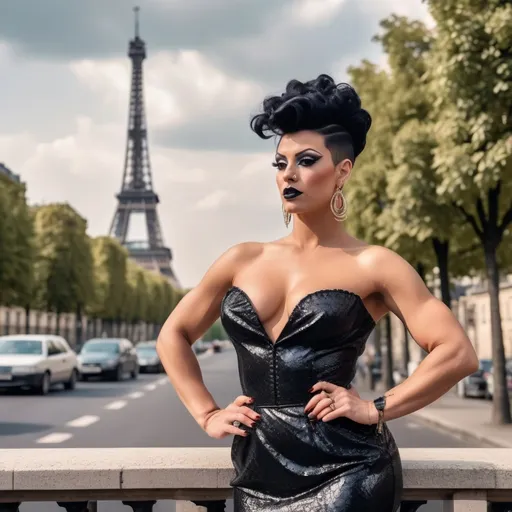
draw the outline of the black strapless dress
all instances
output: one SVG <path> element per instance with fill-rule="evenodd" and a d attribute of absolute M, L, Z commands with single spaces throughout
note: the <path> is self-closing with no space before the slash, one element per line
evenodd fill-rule
<path fill-rule="evenodd" d="M 239 287 L 230 287 L 221 304 L 221 320 L 236 350 L 243 393 L 256 399 L 251 407 L 262 416 L 247 437 L 234 436 L 231 453 L 236 476 L 230 483 L 234 490 L 235 512 L 395 512 L 399 508 L 402 489 L 402 471 L 398 449 L 386 425 L 381 435 L 377 433 L 376 426 L 359 424 L 346 418 L 340 418 L 327 422 L 310 420 L 303 409 L 312 396 L 308 391 L 317 381 L 326 381 L 348 388 L 355 375 L 356 360 L 362 353 L 367 339 L 375 324 L 360 297 L 354 293 L 339 289 L 320 290 L 307 295 L 297 304 L 275 343 L 270 340 L 248 295 Z"/>

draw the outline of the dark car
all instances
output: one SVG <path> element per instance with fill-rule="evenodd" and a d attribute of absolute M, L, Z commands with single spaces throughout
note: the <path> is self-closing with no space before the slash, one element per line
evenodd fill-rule
<path fill-rule="evenodd" d="M 135 348 L 138 356 L 140 372 L 152 373 L 160 373 L 164 372 L 164 368 L 161 362 L 158 354 L 156 350 L 156 342 L 150 341 L 148 342 L 141 342 L 137 344 Z"/>
<path fill-rule="evenodd" d="M 489 374 L 492 368 L 492 360 L 488 359 L 483 359 L 479 361 L 479 369 L 472 374 L 466 377 L 458 383 L 457 388 L 459 396 L 466 397 L 474 397 L 485 398 L 488 394 L 488 384 Z"/>
<path fill-rule="evenodd" d="M 121 338 L 95 338 L 87 341 L 82 347 L 78 357 L 80 364 L 80 370 L 83 381 L 93 376 L 112 379 L 117 381 L 122 380 L 125 374 L 129 373 L 132 379 L 137 378 L 139 371 L 138 357 L 135 349 L 133 345 L 129 340 Z"/>

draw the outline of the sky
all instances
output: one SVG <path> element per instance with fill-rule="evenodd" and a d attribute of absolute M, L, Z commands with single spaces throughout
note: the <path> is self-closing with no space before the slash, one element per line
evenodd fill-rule
<path fill-rule="evenodd" d="M 159 214 L 166 245 L 173 251 L 173 267 L 182 286 L 194 286 L 217 257 L 234 244 L 245 241 L 268 241 L 286 235 L 272 161 L 276 142 L 260 140 L 249 128 L 250 116 L 258 112 L 264 96 L 279 94 L 290 79 L 308 80 L 326 72 L 339 82 L 348 81 L 347 68 L 367 59 L 383 66 L 387 65 L 379 44 L 372 41 L 372 36 L 379 32 L 379 21 L 393 13 L 432 23 L 424 3 L 420 0 L 139 0 L 141 37 L 146 41 L 148 56 L 144 64 L 145 101 L 154 189 L 160 197 Z M 126 0 L 0 0 L 0 160 L 26 182 L 29 203 L 69 202 L 88 222 L 89 236 L 108 234 L 122 180 L 128 113 L 131 67 L 127 56 L 128 42 L 134 33 L 133 2 Z M 129 237 L 135 239 L 143 235 L 141 218 L 134 218 Z"/>

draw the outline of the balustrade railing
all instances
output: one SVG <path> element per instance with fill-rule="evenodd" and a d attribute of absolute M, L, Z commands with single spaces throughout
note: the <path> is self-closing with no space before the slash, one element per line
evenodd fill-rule
<path fill-rule="evenodd" d="M 220 512 L 225 510 L 225 500 L 232 496 L 229 482 L 234 475 L 228 448 L 117 448 L 113 449 L 22 449 L 0 450 L 0 512 L 16 512 L 22 502 L 54 502 L 69 512 L 97 512 L 97 501 L 116 500 L 131 507 L 134 512 L 151 512 L 158 500 L 177 500 L 176 512 Z M 443 512 L 512 512 L 512 449 L 401 449 L 404 474 L 404 492 L 401 512 L 414 512 L 431 500 L 443 500 Z"/>

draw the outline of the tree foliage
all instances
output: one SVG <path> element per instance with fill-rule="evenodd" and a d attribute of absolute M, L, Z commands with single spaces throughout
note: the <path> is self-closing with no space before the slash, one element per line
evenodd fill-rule
<path fill-rule="evenodd" d="M 25 197 L 25 185 L 10 181 L 6 176 L 0 175 L 0 305 L 14 305 L 26 307 L 30 305 L 33 296 L 34 276 L 33 269 L 34 265 L 35 249 L 32 218 Z"/>
<path fill-rule="evenodd" d="M 94 265 L 94 275 L 95 293 L 94 300 L 88 306 L 88 311 L 91 316 L 108 320 L 116 320 L 123 317 L 123 307 L 126 302 L 126 296 L 130 291 L 126 281 L 127 273 L 127 264 L 128 252 L 115 239 L 105 236 L 92 239 L 92 253 Z"/>
<path fill-rule="evenodd" d="M 79 307 L 88 303 L 93 295 L 93 280 L 90 241 L 86 233 L 87 223 L 69 204 L 50 204 L 34 208 L 34 225 L 37 256 L 35 267 L 35 285 L 37 301 L 39 305 L 58 313 L 75 311 Z"/>
<path fill-rule="evenodd" d="M 489 286 L 495 392 L 493 403 L 493 422 L 508 423 L 512 421 L 505 376 L 505 359 L 499 297 L 500 272 L 499 263 L 500 248 L 512 222 L 512 75 L 512 3 L 501 0 L 478 1 L 474 0 L 429 0 L 430 10 L 436 22 L 436 39 L 429 61 L 429 71 L 432 90 L 436 97 L 436 136 L 438 145 L 434 152 L 434 164 L 439 181 L 438 192 L 457 209 L 474 232 L 483 253 Z"/>

